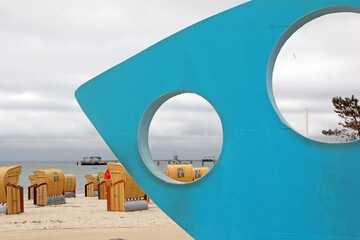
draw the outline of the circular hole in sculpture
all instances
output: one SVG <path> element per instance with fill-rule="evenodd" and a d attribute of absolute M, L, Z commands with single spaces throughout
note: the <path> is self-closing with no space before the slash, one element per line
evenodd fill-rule
<path fill-rule="evenodd" d="M 293 33 L 282 46 L 276 58 L 272 78 L 272 86 L 274 99 L 279 112 L 284 123 L 303 136 L 320 142 L 331 143 L 339 143 L 355 141 L 360 138 L 360 101 L 360 30 L 360 14 L 352 12 L 343 12 L 324 15 L 309 21 Z"/>
<path fill-rule="evenodd" d="M 148 145 L 150 156 L 152 163 L 163 176 L 160 177 L 164 180 L 169 180 L 169 178 L 179 183 L 187 183 L 195 181 L 205 176 L 215 165 L 220 155 L 223 141 L 223 136 L 221 120 L 212 105 L 206 100 L 197 94 L 191 93 L 184 93 L 172 97 L 163 102 L 153 115 L 148 132 Z"/>

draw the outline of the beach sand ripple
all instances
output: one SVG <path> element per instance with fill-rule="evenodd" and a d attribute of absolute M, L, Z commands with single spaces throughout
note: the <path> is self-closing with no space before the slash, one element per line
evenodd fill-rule
<path fill-rule="evenodd" d="M 144 232 L 146 239 L 159 239 L 159 234 L 163 231 L 172 236 L 171 231 L 183 239 L 193 239 L 164 213 L 152 202 L 149 205 L 149 209 L 144 211 L 124 212 L 111 212 L 107 211 L 107 200 L 99 200 L 95 197 L 89 197 L 85 198 L 84 195 L 79 195 L 75 198 L 66 198 L 66 204 L 55 205 L 42 207 L 33 205 L 33 200 L 24 200 L 24 213 L 12 215 L 0 214 L 0 239 L 7 239 L 6 236 L 10 239 L 29 239 L 20 237 L 28 236 L 35 233 L 37 239 L 40 240 L 45 231 L 35 231 L 38 230 L 57 230 L 55 231 L 49 231 L 54 234 L 52 239 L 56 239 L 56 233 L 60 232 L 60 236 L 64 237 L 65 232 L 72 231 L 74 236 L 83 232 L 90 232 L 87 230 L 95 231 L 93 234 L 94 237 L 103 232 L 116 233 L 116 229 L 132 239 L 141 239 L 141 232 Z M 115 235 L 115 237 L 103 238 L 106 239 L 122 239 Z M 150 231 L 156 233 L 153 238 L 149 235 Z M 131 235 L 134 229 L 139 236 Z M 44 235 L 49 240 L 49 232 Z M 103 239 L 100 237 L 95 239 Z M 93 239 L 87 237 L 86 239 Z"/>

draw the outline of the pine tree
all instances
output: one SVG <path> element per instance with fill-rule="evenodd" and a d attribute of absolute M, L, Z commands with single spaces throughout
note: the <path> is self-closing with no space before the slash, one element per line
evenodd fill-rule
<path fill-rule="evenodd" d="M 358 104 L 359 100 L 352 95 L 351 98 L 333 97 L 332 102 L 335 108 L 334 112 L 343 120 L 337 124 L 342 127 L 341 129 L 327 130 L 322 130 L 322 134 L 329 136 L 338 136 L 345 141 L 348 142 L 360 139 L 360 107 Z"/>

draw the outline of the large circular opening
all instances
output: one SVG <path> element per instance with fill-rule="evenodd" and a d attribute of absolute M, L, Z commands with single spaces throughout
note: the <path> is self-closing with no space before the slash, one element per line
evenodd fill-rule
<path fill-rule="evenodd" d="M 139 149 L 143 159 L 150 171 L 163 180 L 172 183 L 188 183 L 196 181 L 205 176 L 215 165 L 219 158 L 222 149 L 223 137 L 221 120 L 212 105 L 206 100 L 200 96 L 194 93 L 184 92 L 174 92 L 165 95 L 159 98 L 152 103 L 145 112 L 140 125 L 139 136 Z"/>
<path fill-rule="evenodd" d="M 311 14 L 298 21 L 285 32 L 275 48 L 273 55 L 276 60 L 273 68 L 272 77 L 273 103 L 282 121 L 298 133 L 313 140 L 328 143 L 337 143 L 350 142 L 360 138 L 360 108 L 358 102 L 360 98 L 360 30 L 360 17 L 358 8 L 345 9 L 353 12 L 337 12 L 333 7 L 329 12 L 336 11 L 328 15 L 328 9 Z"/>

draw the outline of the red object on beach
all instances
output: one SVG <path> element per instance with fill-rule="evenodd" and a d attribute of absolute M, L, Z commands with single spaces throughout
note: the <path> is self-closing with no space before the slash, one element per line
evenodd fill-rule
<path fill-rule="evenodd" d="M 104 179 L 109 180 L 111 178 L 109 170 L 107 169 L 104 174 Z"/>

